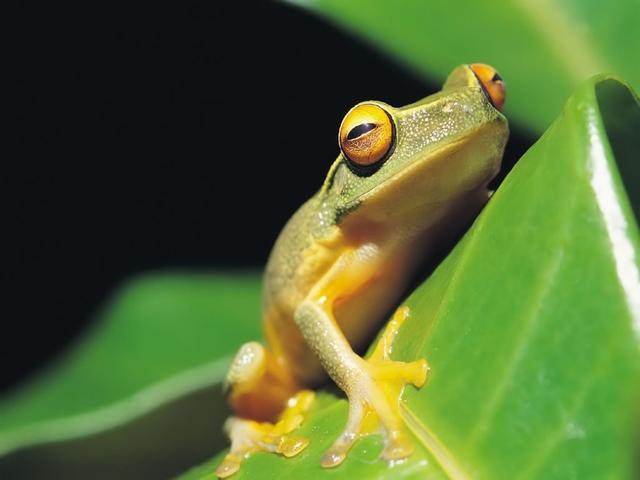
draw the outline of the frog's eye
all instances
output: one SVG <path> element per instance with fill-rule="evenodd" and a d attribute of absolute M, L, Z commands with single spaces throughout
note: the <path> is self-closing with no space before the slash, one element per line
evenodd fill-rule
<path fill-rule="evenodd" d="M 394 127 L 393 122 L 388 113 L 380 106 L 373 104 L 360 104 L 351 109 L 344 118 L 341 124 L 339 132 L 339 145 L 346 158 L 356 167 L 369 167 L 384 159 L 390 151 L 394 140 Z"/>
<path fill-rule="evenodd" d="M 504 83 L 498 72 L 491 66 L 484 64 L 471 64 L 470 67 L 479 81 L 487 96 L 495 108 L 501 111 L 504 105 L 506 95 L 506 91 Z"/>

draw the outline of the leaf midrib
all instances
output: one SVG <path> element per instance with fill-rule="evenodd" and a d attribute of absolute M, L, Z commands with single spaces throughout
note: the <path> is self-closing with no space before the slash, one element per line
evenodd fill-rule
<path fill-rule="evenodd" d="M 0 434 L 0 458 L 20 448 L 40 444 L 73 439 L 99 433 L 139 417 L 190 393 L 221 383 L 232 357 L 225 357 L 209 363 L 195 367 L 160 382 L 155 383 L 119 401 L 93 411 L 80 413 L 60 418 L 42 421 L 9 430 L 4 434 Z"/>

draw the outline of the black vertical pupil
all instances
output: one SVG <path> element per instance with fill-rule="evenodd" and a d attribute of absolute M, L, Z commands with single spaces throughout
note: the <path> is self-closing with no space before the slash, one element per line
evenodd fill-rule
<path fill-rule="evenodd" d="M 378 126 L 373 123 L 364 123 L 357 126 L 350 130 L 347 136 L 347 140 L 352 140 L 359 137 L 364 134 L 372 130 Z"/>

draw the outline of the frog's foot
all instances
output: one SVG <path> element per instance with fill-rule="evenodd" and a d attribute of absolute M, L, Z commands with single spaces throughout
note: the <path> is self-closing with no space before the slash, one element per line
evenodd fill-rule
<path fill-rule="evenodd" d="M 301 452 L 309 443 L 307 438 L 288 435 L 299 427 L 303 420 L 304 414 L 308 409 L 313 401 L 314 395 L 313 391 L 304 390 L 289 399 L 287 406 L 276 423 L 260 422 L 231 416 L 225 423 L 225 429 L 231 440 L 230 450 L 216 470 L 216 475 L 220 478 L 227 478 L 239 470 L 242 460 L 254 452 L 264 451 L 280 454 L 286 457 L 292 457 Z"/>
<path fill-rule="evenodd" d="M 387 460 L 396 460 L 408 457 L 413 451 L 413 444 L 405 428 L 400 412 L 400 398 L 405 385 L 410 383 L 418 387 L 424 385 L 429 367 L 424 359 L 408 363 L 390 360 L 393 343 L 399 328 L 409 314 L 409 307 L 402 307 L 396 311 L 370 357 L 362 362 L 362 369 L 356 372 L 352 381 L 346 390 L 349 401 L 349 412 L 346 428 L 321 459 L 321 466 L 326 468 L 335 467 L 345 459 L 348 452 L 359 437 L 382 430 L 385 447 L 380 457 Z"/>

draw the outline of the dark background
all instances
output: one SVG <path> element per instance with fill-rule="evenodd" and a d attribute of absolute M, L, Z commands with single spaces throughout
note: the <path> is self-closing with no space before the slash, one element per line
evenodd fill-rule
<path fill-rule="evenodd" d="M 123 280 L 142 271 L 176 268 L 214 269 L 263 265 L 279 229 L 298 206 L 319 187 L 328 168 L 337 155 L 337 129 L 342 116 L 356 102 L 371 98 L 397 105 L 410 103 L 438 89 L 438 83 L 428 84 L 363 43 L 304 11 L 280 3 L 200 1 L 176 2 L 88 2 L 75 4 L 41 1 L 22 8 L 10 46 L 16 98 L 17 156 L 6 163 L 2 183 L 5 246 L 2 277 L 2 353 L 0 387 L 5 389 L 45 363 L 81 332 L 100 304 Z M 515 136 L 508 147 L 507 168 L 520 155 L 530 140 Z"/>

